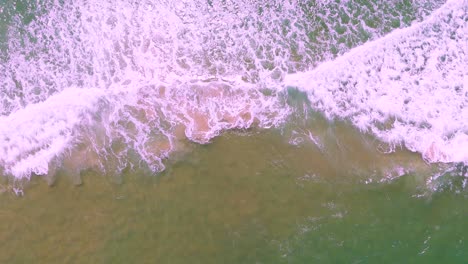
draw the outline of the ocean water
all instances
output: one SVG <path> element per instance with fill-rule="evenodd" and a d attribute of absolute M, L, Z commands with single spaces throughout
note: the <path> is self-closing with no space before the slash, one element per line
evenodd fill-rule
<path fill-rule="evenodd" d="M 334 1 L 91 1 L 0 1 L 0 234 L 4 245 L 0 251 L 0 263 L 40 262 L 45 263 L 339 263 L 464 263 L 468 256 L 466 215 L 468 156 L 468 4 L 467 0 L 417 1 L 338 0 Z"/>

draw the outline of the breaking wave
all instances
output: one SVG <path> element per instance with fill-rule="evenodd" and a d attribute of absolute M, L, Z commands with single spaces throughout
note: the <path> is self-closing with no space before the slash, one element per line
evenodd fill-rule
<path fill-rule="evenodd" d="M 286 83 L 301 87 L 306 90 L 314 108 L 322 112 L 330 119 L 339 118 L 349 120 L 362 131 L 370 132 L 383 141 L 389 143 L 394 147 L 401 144 L 412 151 L 421 153 L 428 162 L 468 162 L 468 77 L 468 70 L 466 66 L 468 61 L 468 5 L 466 1 L 449 1 L 424 21 L 403 29 L 397 30 L 375 41 L 369 42 L 334 60 L 322 64 L 312 71 L 288 76 Z"/>

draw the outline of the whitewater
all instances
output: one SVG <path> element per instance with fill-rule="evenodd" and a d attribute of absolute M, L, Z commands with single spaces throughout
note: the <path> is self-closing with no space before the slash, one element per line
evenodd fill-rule
<path fill-rule="evenodd" d="M 409 18 L 404 8 L 397 9 L 399 2 L 376 2 L 363 9 L 351 1 L 336 2 L 276 1 L 266 4 L 254 1 L 241 1 L 221 3 L 198 1 L 141 1 L 75 1 L 71 3 L 48 1 L 30 6 L 25 16 L 8 16 L 9 5 L 1 9 L 3 23 L 8 24 L 2 35 L 0 66 L 0 173 L 20 179 L 38 175 L 50 175 L 63 166 L 73 173 L 90 167 L 106 173 L 119 173 L 126 168 L 146 167 L 155 173 L 164 170 L 164 163 L 173 153 L 187 148 L 187 140 L 204 145 L 224 131 L 237 129 L 281 127 L 296 110 L 287 103 L 287 89 L 294 87 L 306 93 L 312 109 L 324 115 L 328 120 L 347 120 L 364 133 L 368 133 L 390 145 L 390 152 L 400 146 L 419 153 L 427 162 L 468 163 L 468 27 L 468 2 L 452 0 L 445 3 L 438 1 L 422 1 L 410 11 L 415 15 Z M 388 17 L 387 10 L 400 10 Z"/>

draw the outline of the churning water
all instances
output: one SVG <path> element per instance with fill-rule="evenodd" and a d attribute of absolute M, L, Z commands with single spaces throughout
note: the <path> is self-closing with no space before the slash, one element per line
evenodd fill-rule
<path fill-rule="evenodd" d="M 281 127 L 298 109 L 288 104 L 288 90 L 295 89 L 304 92 L 311 110 L 319 112 L 329 120 L 347 120 L 364 133 L 370 133 L 387 145 L 385 151 L 392 152 L 399 146 L 420 153 L 427 162 L 468 162 L 468 149 L 467 30 L 467 1 L 447 1 L 258 1 L 84 1 L 9 1 L 1 6 L 0 117 L 0 164 L 4 174 L 22 178 L 38 175 L 52 174 L 66 163 L 72 164 L 75 171 L 92 168 L 108 173 L 120 173 L 123 169 L 146 167 L 157 173 L 165 168 L 162 161 L 184 147 L 183 139 L 204 144 L 224 131 L 233 129 Z"/>

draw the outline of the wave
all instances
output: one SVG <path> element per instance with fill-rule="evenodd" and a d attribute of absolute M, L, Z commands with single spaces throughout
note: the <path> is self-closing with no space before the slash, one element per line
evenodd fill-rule
<path fill-rule="evenodd" d="M 468 71 L 467 65 L 468 30 L 467 26 L 468 16 L 468 5 L 466 1 L 448 1 L 447 3 L 422 22 L 413 25 L 407 28 L 397 30 L 383 37 L 360 46 L 334 60 L 321 64 L 311 71 L 290 75 L 286 79 L 286 84 L 299 87 L 307 92 L 314 109 L 324 113 L 330 119 L 336 118 L 349 120 L 362 131 L 369 132 L 395 147 L 401 145 L 412 151 L 421 153 L 424 159 L 430 162 L 459 162 L 468 163 L 468 126 L 466 121 L 468 117 Z"/>
<path fill-rule="evenodd" d="M 349 119 L 360 128 L 371 131 L 384 141 L 395 143 L 404 142 L 409 149 L 422 152 L 429 161 L 466 161 L 466 152 L 455 153 L 447 144 L 466 144 L 466 132 L 463 122 L 466 113 L 461 106 L 466 99 L 466 79 L 462 68 L 457 68 L 465 58 L 463 53 L 466 5 L 452 0 L 421 23 L 410 26 L 413 21 L 420 21 L 441 5 L 443 1 L 419 1 L 415 3 L 372 1 L 364 5 L 350 1 L 268 1 L 189 1 L 79 1 L 67 2 L 51 0 L 47 1 L 19 1 L 18 5 L 8 4 L 3 7 L 1 21 L 8 23 L 7 30 L 0 29 L 0 165 L 4 173 L 19 179 L 37 175 L 54 174 L 63 164 L 72 174 L 88 167 L 117 174 L 128 167 L 147 167 L 156 173 L 164 169 L 163 161 L 174 152 L 187 147 L 186 140 L 204 144 L 227 129 L 267 128 L 280 126 L 294 110 L 285 100 L 285 86 L 295 85 L 308 92 L 313 107 L 328 116 Z M 438 96 L 443 96 L 451 102 L 437 101 Z M 397 98 L 401 94 L 407 95 L 403 101 Z M 423 102 L 433 104 L 424 109 Z M 449 122 L 447 116 L 457 119 Z M 15 9 L 22 5 L 22 12 Z"/>

